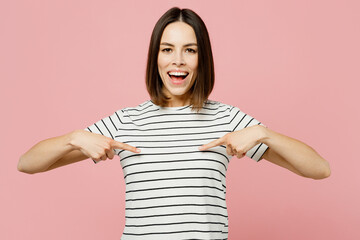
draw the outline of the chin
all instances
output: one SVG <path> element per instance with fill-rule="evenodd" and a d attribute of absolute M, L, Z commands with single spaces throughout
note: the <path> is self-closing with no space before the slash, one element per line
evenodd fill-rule
<path fill-rule="evenodd" d="M 171 87 L 167 88 L 168 91 L 171 95 L 176 96 L 183 96 L 188 93 L 191 87 L 188 85 L 187 85 L 183 87 Z"/>
<path fill-rule="evenodd" d="M 170 88 L 166 88 L 168 93 L 172 96 L 182 96 L 186 94 L 187 90 L 182 88 L 183 89 L 176 89 Z"/>

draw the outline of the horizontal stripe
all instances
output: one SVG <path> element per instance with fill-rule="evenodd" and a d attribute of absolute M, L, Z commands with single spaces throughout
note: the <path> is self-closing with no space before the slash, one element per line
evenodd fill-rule
<path fill-rule="evenodd" d="M 127 227 L 141 227 L 158 226 L 170 225 L 187 224 L 209 224 L 222 225 L 227 226 L 223 223 L 219 222 L 202 222 L 192 221 L 190 222 L 179 222 L 167 223 L 151 224 L 135 225 L 124 225 Z"/>
<path fill-rule="evenodd" d="M 137 142 L 135 143 L 150 142 L 152 143 L 157 142 L 165 143 L 169 142 L 173 142 L 190 141 L 195 141 L 210 140 L 214 140 L 217 138 L 201 138 L 199 139 L 186 139 L 170 140 L 163 141 L 159 140 L 143 141 L 142 140 L 134 141 L 123 141 L 123 143 L 128 143 L 126 144 Z M 223 146 L 225 145 L 220 145 Z"/>
<path fill-rule="evenodd" d="M 172 145 L 168 146 L 144 146 L 138 145 L 135 147 L 140 148 L 177 148 L 192 147 L 196 147 L 201 145 L 186 145 L 170 146 Z M 223 145 L 219 145 L 219 147 L 221 147 L 225 148 L 227 147 Z"/>
<path fill-rule="evenodd" d="M 124 200 L 127 201 L 136 201 L 147 200 L 163 198 L 174 198 L 191 197 L 199 197 L 203 198 L 206 197 L 213 198 L 217 198 L 225 201 L 225 198 L 219 197 L 220 196 L 208 195 L 170 195 L 166 196 L 162 196 L 154 197 L 143 198 L 129 199 Z"/>
<path fill-rule="evenodd" d="M 184 154 L 195 153 L 199 153 L 196 151 L 187 151 L 185 152 L 174 152 L 160 153 L 156 153 L 140 154 L 135 154 L 125 157 L 124 157 L 119 161 L 123 161 L 129 158 L 140 156 L 145 156 L 154 155 L 152 156 L 161 155 L 175 155 Z M 207 152 L 217 154 L 223 156 L 228 161 L 229 161 L 228 157 L 225 155 L 218 152 L 213 151 L 209 150 L 205 150 L 201 151 L 203 153 Z"/>
<path fill-rule="evenodd" d="M 123 123 L 126 124 L 133 124 L 140 127 L 141 126 L 151 125 L 153 124 L 157 125 L 167 123 L 179 123 L 179 120 L 174 120 L 172 121 L 157 121 L 141 124 L 135 124 L 134 121 L 130 123 Z M 228 117 L 230 115 L 225 115 L 220 117 L 212 119 L 205 119 L 187 120 L 180 120 L 182 125 L 185 122 L 209 122 L 214 121 Z M 125 129 L 128 130 L 130 129 Z M 194 127 L 196 127 L 195 125 Z M 119 128 L 118 130 L 120 130 Z"/>
<path fill-rule="evenodd" d="M 223 190 L 216 187 L 210 186 L 172 186 L 174 187 L 169 187 L 153 188 L 142 189 L 132 190 L 126 191 L 126 193 L 136 192 L 145 191 L 161 190 L 166 189 L 184 188 L 210 188 L 218 190 L 222 192 L 223 192 Z"/>
<path fill-rule="evenodd" d="M 128 216 L 127 214 L 126 218 L 141 218 L 158 217 L 171 216 L 188 215 L 208 215 L 221 216 L 226 218 L 228 216 L 226 215 L 225 215 L 217 213 L 198 213 L 193 212 L 189 213 L 181 213 L 167 214 L 151 215 L 135 216 Z"/>
<path fill-rule="evenodd" d="M 139 162 L 131 164 L 124 165 L 123 168 L 124 169 L 130 166 L 133 166 L 145 164 L 153 164 L 170 163 L 179 162 L 196 161 L 204 161 L 215 162 L 219 163 L 224 166 L 226 172 L 227 169 L 225 168 L 227 168 L 224 163 L 218 160 L 210 159 L 191 159 L 189 160 L 179 160 L 161 161 L 143 162 Z"/>
<path fill-rule="evenodd" d="M 175 117 L 184 116 L 200 116 L 198 115 L 207 116 L 215 116 L 219 114 L 220 113 L 225 112 L 229 109 L 228 108 L 221 111 L 219 111 L 215 113 L 169 113 L 157 114 L 141 118 L 135 119 L 132 117 L 136 116 L 140 116 L 138 115 L 128 115 L 124 117 L 132 118 L 131 119 L 133 122 L 143 120 L 148 120 L 151 118 L 158 117 L 158 118 L 162 117 L 166 117 L 177 116 Z M 143 113 L 139 115 L 144 115 L 145 113 Z M 215 120 L 217 119 L 213 119 L 211 120 Z M 154 110 L 153 110 L 151 111 L 156 111 Z M 147 113 L 149 112 L 145 112 Z M 227 114 L 226 116 L 228 116 Z"/>
<path fill-rule="evenodd" d="M 190 132 L 192 133 L 188 133 L 170 134 L 157 134 L 143 135 L 137 134 L 133 135 L 129 134 L 124 134 L 115 136 L 115 138 L 118 137 L 151 137 L 156 137 L 169 136 L 173 136 L 190 135 L 194 135 L 194 132 Z M 206 134 L 217 133 L 232 132 L 228 130 L 221 130 L 223 131 L 219 131 L 203 132 L 199 132 L 195 134 L 197 135 L 202 134 Z"/>
<path fill-rule="evenodd" d="M 140 210 L 145 209 L 158 208 L 169 207 L 186 206 L 206 206 L 219 207 L 225 209 L 226 209 L 226 207 L 218 205 L 210 204 L 170 204 L 172 205 L 168 205 L 152 206 L 147 207 L 133 208 L 125 208 L 125 210 Z"/>
<path fill-rule="evenodd" d="M 185 231 L 181 231 L 165 232 L 161 232 L 145 233 L 131 233 L 123 232 L 123 234 L 128 235 L 134 235 L 141 236 L 145 235 L 162 234 L 172 234 L 177 233 L 194 232 L 211 233 L 222 232 L 220 231 L 209 231 L 193 230 L 187 230 Z"/>
<path fill-rule="evenodd" d="M 217 181 L 221 182 L 221 180 L 215 178 L 207 177 L 179 177 L 175 178 L 167 178 L 153 179 L 149 179 L 137 181 L 126 182 L 127 185 L 135 183 L 149 182 L 153 181 L 176 180 L 193 179 L 208 179 Z"/>
<path fill-rule="evenodd" d="M 225 177 L 225 174 L 222 172 L 216 169 L 206 168 L 185 168 L 183 169 L 165 169 L 157 170 L 145 171 L 133 172 L 125 175 L 124 178 L 126 178 L 128 176 L 136 174 L 142 174 L 158 172 L 176 171 L 188 171 L 205 170 L 218 172 Z"/>
<path fill-rule="evenodd" d="M 202 126 L 190 126 L 182 127 L 184 126 L 176 127 L 158 128 L 140 129 L 141 128 L 129 129 L 119 128 L 116 130 L 133 131 L 149 131 L 160 130 L 177 129 L 183 129 L 200 128 L 207 128 L 219 126 L 224 126 L 229 124 L 227 123 L 221 123 L 217 124 Z M 135 123 L 134 125 L 136 125 Z"/>

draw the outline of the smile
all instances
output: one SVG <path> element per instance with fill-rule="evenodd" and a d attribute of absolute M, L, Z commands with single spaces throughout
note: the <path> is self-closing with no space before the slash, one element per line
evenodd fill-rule
<path fill-rule="evenodd" d="M 189 74 L 188 72 L 179 72 L 171 71 L 167 73 L 169 74 L 168 75 L 172 83 L 176 85 L 180 85 L 185 82 L 186 79 Z"/>

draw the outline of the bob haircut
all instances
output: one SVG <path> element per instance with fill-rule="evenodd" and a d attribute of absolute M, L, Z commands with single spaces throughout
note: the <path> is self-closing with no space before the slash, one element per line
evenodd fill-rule
<path fill-rule="evenodd" d="M 192 105 L 192 110 L 196 110 L 197 112 L 202 108 L 204 103 L 208 98 L 213 89 L 215 77 L 214 74 L 214 64 L 209 35 L 206 26 L 200 17 L 193 11 L 189 9 L 181 9 L 177 7 L 173 7 L 166 12 L 157 22 L 152 33 L 149 47 L 146 72 L 146 84 L 151 100 L 157 105 L 165 107 L 169 99 L 162 91 L 163 83 L 158 71 L 158 56 L 160 47 L 160 43 L 163 32 L 167 25 L 171 23 L 180 21 L 186 23 L 192 27 L 196 36 L 198 47 L 198 61 L 197 76 L 192 86 L 189 90 L 190 96 L 190 105 Z"/>

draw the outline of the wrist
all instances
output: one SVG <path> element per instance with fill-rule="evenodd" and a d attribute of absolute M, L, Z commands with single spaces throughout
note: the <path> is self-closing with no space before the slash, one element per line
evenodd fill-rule
<path fill-rule="evenodd" d="M 77 130 L 75 130 L 65 135 L 66 141 L 66 145 L 72 149 L 70 150 L 78 150 L 79 148 L 78 143 L 77 145 L 77 140 L 82 131 L 85 131 L 81 129 Z"/>
<path fill-rule="evenodd" d="M 267 144 L 267 142 L 270 138 L 270 130 L 266 127 L 262 125 L 257 125 L 259 130 L 258 139 L 258 143 L 262 143 Z"/>

